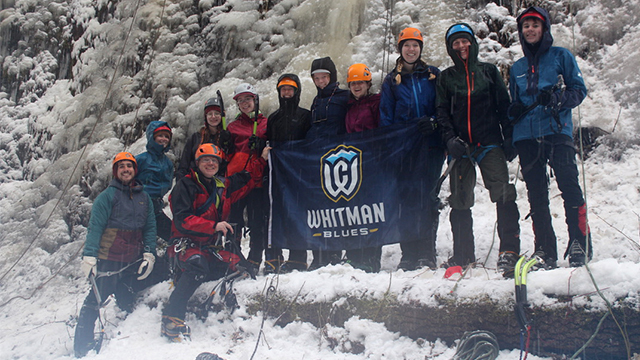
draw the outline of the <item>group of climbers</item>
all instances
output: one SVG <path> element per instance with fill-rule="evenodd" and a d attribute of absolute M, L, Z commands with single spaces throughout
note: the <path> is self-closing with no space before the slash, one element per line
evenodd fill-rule
<path fill-rule="evenodd" d="M 74 346 L 76 356 L 83 356 L 94 346 L 93 329 L 102 300 L 114 293 L 120 308 L 131 312 L 135 291 L 166 278 L 149 276 L 154 270 L 157 235 L 168 243 L 168 261 L 176 273 L 176 285 L 163 311 L 161 334 L 175 341 L 190 337 L 190 329 L 184 322 L 187 302 L 199 285 L 241 268 L 254 273 L 264 263 L 264 272 L 302 271 L 345 261 L 366 271 L 379 272 L 382 246 L 340 251 L 312 250 L 313 259 L 307 260 L 307 250 L 290 250 L 286 260 L 282 250 L 267 245 L 268 199 L 265 171 L 271 142 L 320 139 L 402 123 L 419 128 L 426 143 L 418 158 L 427 164 L 420 186 L 428 190 L 410 198 L 424 210 L 411 238 L 400 241 L 402 256 L 399 269 L 437 268 L 436 238 L 441 202 L 429 192 L 435 188 L 446 160 L 451 192 L 449 199 L 453 254 L 442 266 L 469 266 L 476 262 L 472 213 L 477 165 L 496 210 L 500 243 L 497 270 L 510 277 L 520 255 L 520 228 L 515 186 L 510 183 L 507 163 L 519 157 L 528 193 L 538 267 L 549 269 L 557 267 L 557 243 L 550 216 L 547 164 L 553 169 L 564 201 L 569 237 L 567 255 L 571 266 L 581 266 L 592 258 L 591 239 L 586 220 L 585 202 L 579 184 L 572 137 L 571 109 L 579 105 L 587 93 L 577 62 L 567 49 L 552 46 L 549 15 L 543 8 L 530 7 L 516 19 L 524 56 L 512 66 L 508 90 L 496 66 L 478 60 L 479 46 L 471 26 L 461 22 L 450 27 L 445 35 L 446 50 L 455 64 L 442 71 L 420 59 L 425 45 L 421 30 L 411 27 L 401 30 L 397 44 L 399 55 L 394 68 L 383 80 L 380 94 L 372 94 L 372 73 L 365 63 L 352 64 L 347 71 L 347 89 L 340 88 L 335 63 L 328 57 L 313 60 L 310 75 L 318 92 L 309 110 L 299 106 L 302 89 L 299 76 L 289 73 L 279 76 L 276 86 L 280 107 L 267 118 L 260 111 L 260 99 L 253 85 L 241 83 L 232 94 L 240 113 L 227 125 L 223 100 L 219 93 L 204 104 L 204 125 L 186 141 L 175 175 L 173 190 L 174 164 L 164 155 L 169 149 L 173 130 L 165 121 L 152 121 L 147 128 L 147 152 L 134 157 L 129 153 L 118 153 L 113 161 L 112 184 L 94 201 L 81 268 L 93 286 L 80 311 Z M 250 235 L 249 257 L 220 247 L 220 235 L 238 242 L 243 235 Z M 164 197 L 171 190 L 169 200 L 173 221 L 164 212 Z"/>

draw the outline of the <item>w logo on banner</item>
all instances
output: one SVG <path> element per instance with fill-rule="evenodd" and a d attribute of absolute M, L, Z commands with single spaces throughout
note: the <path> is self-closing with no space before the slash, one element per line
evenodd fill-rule
<path fill-rule="evenodd" d="M 352 146 L 340 145 L 325 154 L 321 159 L 321 178 L 323 191 L 332 201 L 337 202 L 341 198 L 347 201 L 351 200 L 356 194 L 360 188 L 362 177 L 362 151 Z"/>

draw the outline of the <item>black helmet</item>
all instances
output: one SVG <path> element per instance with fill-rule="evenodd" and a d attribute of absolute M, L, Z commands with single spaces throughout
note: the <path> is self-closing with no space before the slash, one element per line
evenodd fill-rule
<path fill-rule="evenodd" d="M 216 98 L 211 98 L 207 100 L 204 106 L 205 112 L 206 114 L 206 109 L 210 107 L 216 107 L 221 108 L 221 105 L 219 100 L 216 96 Z"/>

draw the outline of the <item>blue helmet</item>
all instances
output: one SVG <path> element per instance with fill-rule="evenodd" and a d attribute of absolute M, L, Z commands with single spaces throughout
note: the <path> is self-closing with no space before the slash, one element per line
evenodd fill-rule
<path fill-rule="evenodd" d="M 453 25 L 447 30 L 446 35 L 446 42 L 449 43 L 456 39 L 460 37 L 467 36 L 474 38 L 474 34 L 473 31 L 469 25 L 465 23 L 460 23 Z"/>

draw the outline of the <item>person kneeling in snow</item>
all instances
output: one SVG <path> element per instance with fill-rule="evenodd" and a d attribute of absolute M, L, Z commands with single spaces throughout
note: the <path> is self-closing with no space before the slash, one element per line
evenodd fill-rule
<path fill-rule="evenodd" d="M 137 171 L 137 164 L 133 155 L 127 152 L 121 152 L 116 155 L 113 161 L 113 179 L 108 188 L 98 195 L 93 205 L 91 213 L 81 267 L 85 276 L 91 278 L 92 288 L 80 311 L 74 337 L 74 352 L 76 357 L 82 357 L 97 346 L 94 337 L 95 322 L 99 314 L 100 307 L 111 294 L 115 294 L 118 306 L 128 312 L 133 311 L 134 293 L 141 288 L 138 283 L 148 277 L 152 270 L 155 262 L 156 236 L 156 224 L 153 203 L 141 184 L 134 179 Z"/>
<path fill-rule="evenodd" d="M 202 283 L 223 277 L 229 269 L 235 271 L 241 255 L 222 250 L 222 244 L 216 244 L 217 236 L 220 232 L 225 235 L 234 231 L 232 225 L 226 221 L 229 215 L 231 204 L 242 198 L 262 180 L 262 174 L 269 148 L 265 148 L 261 157 L 252 157 L 245 169 L 227 178 L 217 176 L 223 155 L 218 147 L 209 143 L 199 145 L 195 156 L 196 168 L 178 182 L 173 189 L 169 199 L 173 215 L 172 243 L 167 252 L 171 260 L 179 272 L 176 285 L 163 312 L 161 330 L 162 335 L 175 342 L 179 342 L 190 337 L 190 329 L 184 322 L 188 300 Z M 244 264 L 244 269 L 252 269 L 248 264 Z"/>

